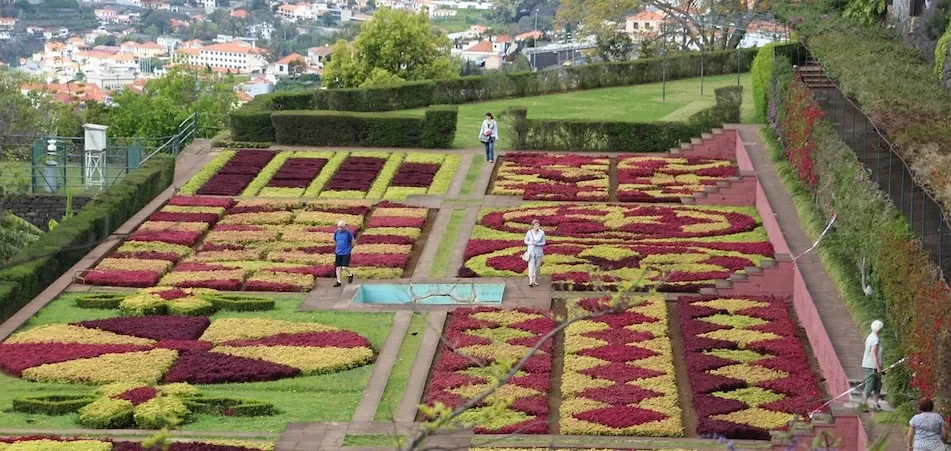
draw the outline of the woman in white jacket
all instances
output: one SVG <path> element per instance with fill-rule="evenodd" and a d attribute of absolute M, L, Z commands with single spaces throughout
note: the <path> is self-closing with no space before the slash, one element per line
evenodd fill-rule
<path fill-rule="evenodd" d="M 526 234 L 524 242 L 528 246 L 525 255 L 527 257 L 528 267 L 529 286 L 538 286 L 537 279 L 544 253 L 543 248 L 546 244 L 544 231 L 540 229 L 540 224 L 538 220 L 533 220 L 531 229 Z"/>
<path fill-rule="evenodd" d="M 494 118 L 490 112 L 486 114 L 486 118 L 483 122 L 480 131 L 479 139 L 485 146 L 486 162 L 494 162 L 494 145 L 498 138 L 498 126 Z"/>

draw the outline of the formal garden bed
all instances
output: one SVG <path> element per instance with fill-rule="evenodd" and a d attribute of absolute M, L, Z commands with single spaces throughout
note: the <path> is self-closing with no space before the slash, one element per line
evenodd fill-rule
<path fill-rule="evenodd" d="M 69 437 L 38 435 L 28 436 L 0 437 L 0 449 L 7 451 L 147 451 L 151 449 L 139 442 L 118 440 L 107 438 Z M 269 443 L 235 440 L 213 440 L 209 441 L 174 441 L 167 443 L 166 451 L 274 451 L 274 445 Z"/>
<path fill-rule="evenodd" d="M 194 196 L 179 196 L 173 198 L 92 269 L 79 277 L 82 282 L 91 285 L 135 287 L 164 286 L 182 288 L 208 288 L 233 291 L 310 291 L 318 278 L 334 276 L 334 249 L 332 238 L 337 221 L 344 220 L 357 236 L 351 263 L 355 276 L 361 279 L 385 279 L 402 277 L 413 256 L 422 246 L 419 242 L 429 217 L 429 210 L 390 203 L 372 204 L 366 201 L 313 201 L 250 199 L 236 201 L 225 198 Z"/>
<path fill-rule="evenodd" d="M 465 262 L 458 274 L 463 277 L 514 277 L 524 273 L 528 264 L 520 258 L 525 248 L 523 240 L 532 220 L 539 220 L 546 233 L 545 259 L 541 272 L 551 277 L 556 288 L 564 290 L 583 290 L 632 282 L 642 286 L 652 286 L 662 291 L 681 292 L 696 292 L 749 266 L 759 266 L 761 262 L 773 258 L 773 249 L 754 207 L 708 207 L 646 205 L 581 205 L 540 203 L 529 207 L 483 209 L 465 250 Z"/>
<path fill-rule="evenodd" d="M 461 155 L 433 153 L 408 152 L 289 151 L 243 149 L 222 151 L 187 183 L 180 189 L 183 194 L 213 195 L 222 196 L 303 197 L 404 200 L 409 195 L 441 195 L 447 192 L 461 161 Z"/>
<path fill-rule="evenodd" d="M 164 288 L 125 294 L 75 293 L 63 295 L 34 316 L 23 329 L 0 344 L 0 422 L 10 427 L 76 428 L 162 428 L 169 414 L 180 420 L 182 429 L 201 431 L 240 431 L 279 432 L 291 421 L 348 421 L 362 396 L 375 358 L 392 322 L 392 313 L 296 312 L 302 298 L 291 295 L 263 298 L 233 296 L 211 290 L 187 290 Z M 169 304 L 185 298 L 259 301 L 257 312 L 222 308 L 212 313 L 165 315 L 126 308 L 143 305 L 142 299 L 164 297 Z"/>

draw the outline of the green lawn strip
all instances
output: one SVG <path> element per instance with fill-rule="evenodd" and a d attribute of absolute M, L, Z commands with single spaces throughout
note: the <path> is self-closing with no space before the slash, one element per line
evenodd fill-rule
<path fill-rule="evenodd" d="M 100 191 L 99 187 L 86 188 L 84 175 L 79 164 L 70 162 L 65 168 L 65 174 L 62 166 L 58 167 L 56 179 L 59 194 L 66 194 L 67 186 L 73 194 L 94 194 Z M 31 174 L 32 164 L 28 161 L 5 161 L 0 163 L 0 186 L 12 188 L 24 184 L 28 189 L 31 182 Z M 109 165 L 103 168 L 103 178 L 107 187 L 121 180 L 128 172 L 126 168 Z M 41 190 L 45 185 L 43 177 L 43 166 L 36 169 L 36 174 L 39 178 L 37 182 Z"/>
<path fill-rule="evenodd" d="M 391 371 L 373 421 L 392 421 L 394 412 L 398 409 L 416 354 L 422 339 L 426 323 L 426 316 L 422 314 L 414 314 L 399 350 L 397 358 Z"/>
<path fill-rule="evenodd" d="M 346 435 L 343 442 L 343 447 L 389 447 L 391 448 L 399 445 L 405 440 L 406 436 L 402 435 L 372 434 L 366 434 L 364 435 Z"/>
<path fill-rule="evenodd" d="M 473 159 L 460 190 L 460 195 L 469 195 L 473 194 L 474 187 L 475 183 L 478 178 L 483 166 L 485 162 L 484 156 L 480 155 L 473 156 Z"/>
<path fill-rule="evenodd" d="M 700 77 L 666 82 L 666 99 L 664 99 L 662 82 L 629 86 L 575 91 L 557 94 L 497 100 L 459 105 L 456 136 L 453 147 L 458 148 L 475 149 L 483 147 L 478 140 L 478 133 L 486 111 L 497 115 L 512 106 L 525 106 L 528 110 L 529 118 L 544 119 L 573 119 L 648 122 L 658 121 L 692 102 L 702 101 L 705 106 L 713 106 L 715 102 L 714 89 L 721 87 L 735 85 L 737 79 L 735 74 L 704 77 L 704 93 L 700 95 Z M 506 129 L 506 124 L 502 121 L 500 130 L 501 140 L 496 149 L 503 150 L 508 142 L 505 135 L 511 131 Z M 751 98 L 744 93 L 744 117 L 752 115 Z M 396 111 L 390 114 L 406 114 L 423 115 L 426 109 Z M 750 73 L 742 73 L 741 84 L 748 88 L 751 82 Z"/>
<path fill-rule="evenodd" d="M 266 382 L 200 385 L 201 393 L 206 396 L 239 398 L 273 403 L 279 410 L 279 414 L 269 417 L 236 417 L 196 415 L 194 422 L 183 425 L 182 430 L 191 431 L 279 433 L 291 422 L 349 421 L 360 400 L 372 370 L 372 364 L 346 371 L 322 375 L 306 376 Z M 219 312 L 211 315 L 212 320 L 220 318 L 254 318 L 321 323 L 357 332 L 369 340 L 374 350 L 380 350 L 393 321 L 393 313 L 317 312 L 297 312 L 302 296 L 291 295 L 278 301 L 274 310 L 257 312 Z M 94 388 L 75 384 L 41 384 L 0 374 L 0 424 L 7 428 L 44 428 L 59 429 L 76 428 L 76 414 L 57 416 L 23 414 L 8 411 L 13 399 L 19 397 L 58 394 L 78 394 L 91 392 Z M 119 316 L 118 310 L 81 309 L 75 306 L 74 299 L 83 294 L 71 293 L 62 296 L 48 305 L 29 321 L 27 327 L 53 323 L 63 323 Z"/>
<path fill-rule="evenodd" d="M 466 211 L 459 209 L 453 211 L 441 241 L 434 257 L 432 266 L 429 273 L 429 278 L 441 278 L 446 276 L 446 270 L 458 236 Z"/>
<path fill-rule="evenodd" d="M 471 9 L 454 9 L 457 13 L 455 16 L 447 18 L 431 18 L 430 22 L 433 26 L 444 29 L 449 33 L 456 33 L 468 30 L 472 25 L 478 24 L 492 27 L 493 23 L 485 16 L 490 11 Z"/>

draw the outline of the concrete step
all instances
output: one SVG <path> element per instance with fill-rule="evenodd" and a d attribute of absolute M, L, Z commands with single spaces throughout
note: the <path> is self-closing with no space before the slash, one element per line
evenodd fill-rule
<path fill-rule="evenodd" d="M 719 280 L 715 282 L 715 285 L 717 289 L 729 289 L 733 288 L 733 282 L 729 280 Z"/>
<path fill-rule="evenodd" d="M 715 136 L 711 133 L 702 133 L 701 136 L 704 139 L 711 139 Z"/>
<path fill-rule="evenodd" d="M 700 290 L 700 294 L 705 295 L 716 295 L 719 293 L 718 292 L 717 288 L 701 288 Z"/>
<path fill-rule="evenodd" d="M 729 279 L 731 282 L 744 281 L 748 280 L 748 274 L 735 273 L 730 275 Z"/>
<path fill-rule="evenodd" d="M 698 144 L 702 144 L 704 141 L 704 139 L 700 138 L 691 138 L 691 144 L 698 145 Z"/>
<path fill-rule="evenodd" d="M 772 268 L 778 266 L 776 260 L 770 259 L 764 259 L 766 260 L 761 260 L 759 264 L 759 267 L 764 269 L 767 268 Z"/>
<path fill-rule="evenodd" d="M 707 193 L 716 193 L 720 191 L 719 187 L 717 186 L 704 186 L 704 187 L 703 191 Z"/>
<path fill-rule="evenodd" d="M 732 186 L 732 182 L 729 180 L 721 180 L 716 182 L 716 185 L 721 188 L 728 188 Z"/>
<path fill-rule="evenodd" d="M 687 143 L 681 143 L 680 147 L 682 151 L 683 150 L 689 150 L 693 148 L 693 144 Z"/>
<path fill-rule="evenodd" d="M 763 273 L 763 269 L 757 266 L 746 266 L 745 265 L 744 270 L 748 275 L 759 275 Z"/>
<path fill-rule="evenodd" d="M 696 203 L 696 199 L 693 197 L 681 197 L 680 199 L 682 204 L 684 204 L 691 205 Z"/>

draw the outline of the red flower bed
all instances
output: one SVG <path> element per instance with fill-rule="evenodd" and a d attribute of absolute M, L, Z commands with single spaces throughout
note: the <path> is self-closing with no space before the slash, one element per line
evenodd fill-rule
<path fill-rule="evenodd" d="M 323 347 L 330 346 L 343 348 L 366 347 L 371 347 L 370 342 L 365 338 L 355 332 L 343 330 L 335 331 L 315 333 L 287 334 L 281 334 L 260 339 L 248 340 L 240 340 L 225 342 L 224 345 L 229 346 L 310 346 Z"/>
<path fill-rule="evenodd" d="M 798 338 L 797 329 L 789 315 L 787 302 L 781 299 L 765 298 L 722 299 L 715 297 L 683 297 L 679 299 L 681 327 L 685 343 L 688 372 L 698 418 L 698 433 L 715 434 L 738 439 L 769 439 L 769 430 L 783 427 L 797 415 L 804 415 L 821 404 L 822 398 L 817 379 L 810 368 L 805 348 Z"/>
<path fill-rule="evenodd" d="M 180 257 L 177 254 L 164 252 L 152 251 L 140 251 L 136 252 L 116 252 L 109 255 L 109 258 L 124 258 L 133 259 L 156 260 L 166 260 L 174 263 L 179 261 Z"/>
<path fill-rule="evenodd" d="M 16 343 L 12 344 L 0 344 L 0 370 L 18 377 L 25 369 L 45 364 L 56 363 L 76 359 L 95 357 L 105 354 L 130 352 L 143 350 L 148 348 L 134 345 L 99 345 L 68 343 Z"/>
<path fill-rule="evenodd" d="M 155 286 L 158 282 L 161 276 L 158 272 L 150 271 L 129 271 L 107 270 L 93 270 L 86 273 L 82 276 L 83 283 L 90 285 L 142 288 Z"/>
<path fill-rule="evenodd" d="M 370 219 L 367 225 L 369 227 L 410 227 L 422 229 L 426 221 L 426 218 L 400 217 L 377 217 L 375 216 Z"/>
<path fill-rule="evenodd" d="M 139 230 L 132 234 L 126 241 L 157 242 L 161 242 L 180 245 L 191 246 L 197 243 L 205 233 L 198 231 L 170 231 L 166 230 L 158 231 L 147 231 Z"/>
<path fill-rule="evenodd" d="M 234 199 L 213 197 L 193 196 L 174 196 L 168 201 L 166 205 L 179 206 L 194 206 L 213 207 L 230 208 L 234 203 Z"/>
<path fill-rule="evenodd" d="M 181 351 L 209 351 L 212 347 L 212 343 L 203 341 L 189 340 L 161 339 L 156 345 L 157 348 L 170 349 Z"/>
<path fill-rule="evenodd" d="M 268 187 L 306 188 L 320 172 L 329 160 L 322 158 L 289 158 L 267 184 Z"/>
<path fill-rule="evenodd" d="M 197 340 L 209 325 L 210 321 L 207 317 L 195 316 L 182 316 L 162 315 L 160 316 L 132 317 L 120 317 L 96 320 L 83 321 L 75 324 L 84 327 L 103 330 L 124 335 L 128 335 L 156 340 Z"/>
<path fill-rule="evenodd" d="M 135 406 L 136 406 L 154 398 L 158 392 L 154 387 L 140 387 L 126 391 L 114 397 L 116 399 L 121 399 L 129 401 Z"/>
<path fill-rule="evenodd" d="M 324 188 L 325 191 L 341 191 L 352 190 L 365 192 L 369 190 L 384 164 L 386 160 L 381 158 L 350 156 L 341 164 L 337 171 Z"/>
<path fill-rule="evenodd" d="M 276 154 L 275 152 L 258 150 L 240 150 L 207 182 L 198 190 L 197 195 L 211 195 L 238 196 Z"/>
<path fill-rule="evenodd" d="M 495 362 L 495 357 L 486 356 L 494 347 L 523 348 L 526 354 L 541 338 L 555 327 L 555 322 L 533 309 L 502 310 L 497 308 L 481 307 L 477 308 L 460 308 L 453 311 L 446 327 L 446 342 L 440 348 L 428 386 L 424 402 L 430 405 L 440 402 L 450 407 L 456 407 L 484 391 L 482 385 L 487 384 L 489 379 L 470 375 L 466 372 Z M 500 389 L 500 393 L 510 392 L 518 394 L 512 397 L 510 406 L 504 408 L 507 420 L 502 422 L 482 423 L 483 418 L 475 417 L 471 419 L 476 433 L 507 433 L 542 434 L 547 433 L 548 393 L 550 389 L 552 358 L 552 344 L 550 340 L 543 345 L 538 353 L 531 357 L 522 369 L 524 374 L 513 378 Z M 495 332 L 504 337 L 509 332 L 517 337 L 494 343 L 490 338 Z M 493 402 L 491 397 L 489 402 L 477 407 L 486 407 Z"/>
<path fill-rule="evenodd" d="M 681 197 L 691 197 L 693 193 L 703 192 L 706 186 L 717 186 L 718 182 L 727 180 L 732 176 L 738 175 L 738 168 L 731 161 L 692 157 L 631 155 L 618 157 L 618 199 L 623 202 L 680 202 Z"/>
<path fill-rule="evenodd" d="M 275 380 L 296 376 L 300 373 L 299 369 L 262 360 L 241 357 L 218 353 L 202 351 L 189 351 L 182 354 L 165 376 L 164 383 L 186 382 L 194 384 L 255 382 Z"/>
<path fill-rule="evenodd" d="M 220 279 L 218 280 L 202 280 L 180 281 L 175 283 L 174 286 L 182 288 L 205 288 L 223 291 L 236 291 L 240 290 L 243 281 L 236 279 Z"/>
<path fill-rule="evenodd" d="M 166 212 L 158 211 L 149 216 L 148 221 L 154 221 L 177 222 L 204 222 L 210 224 L 214 224 L 219 220 L 219 216 L 214 213 L 192 213 Z"/>
<path fill-rule="evenodd" d="M 403 162 L 391 182 L 389 186 L 404 187 L 414 187 L 427 188 L 431 185 L 434 178 L 441 166 L 440 164 L 426 163 L 415 163 Z"/>
<path fill-rule="evenodd" d="M 495 180 L 490 189 L 490 194 L 503 195 L 519 195 L 525 200 L 599 201 L 608 201 L 610 181 L 609 177 L 610 159 L 605 156 L 597 156 L 562 154 L 523 153 L 505 155 L 497 171 Z"/>

